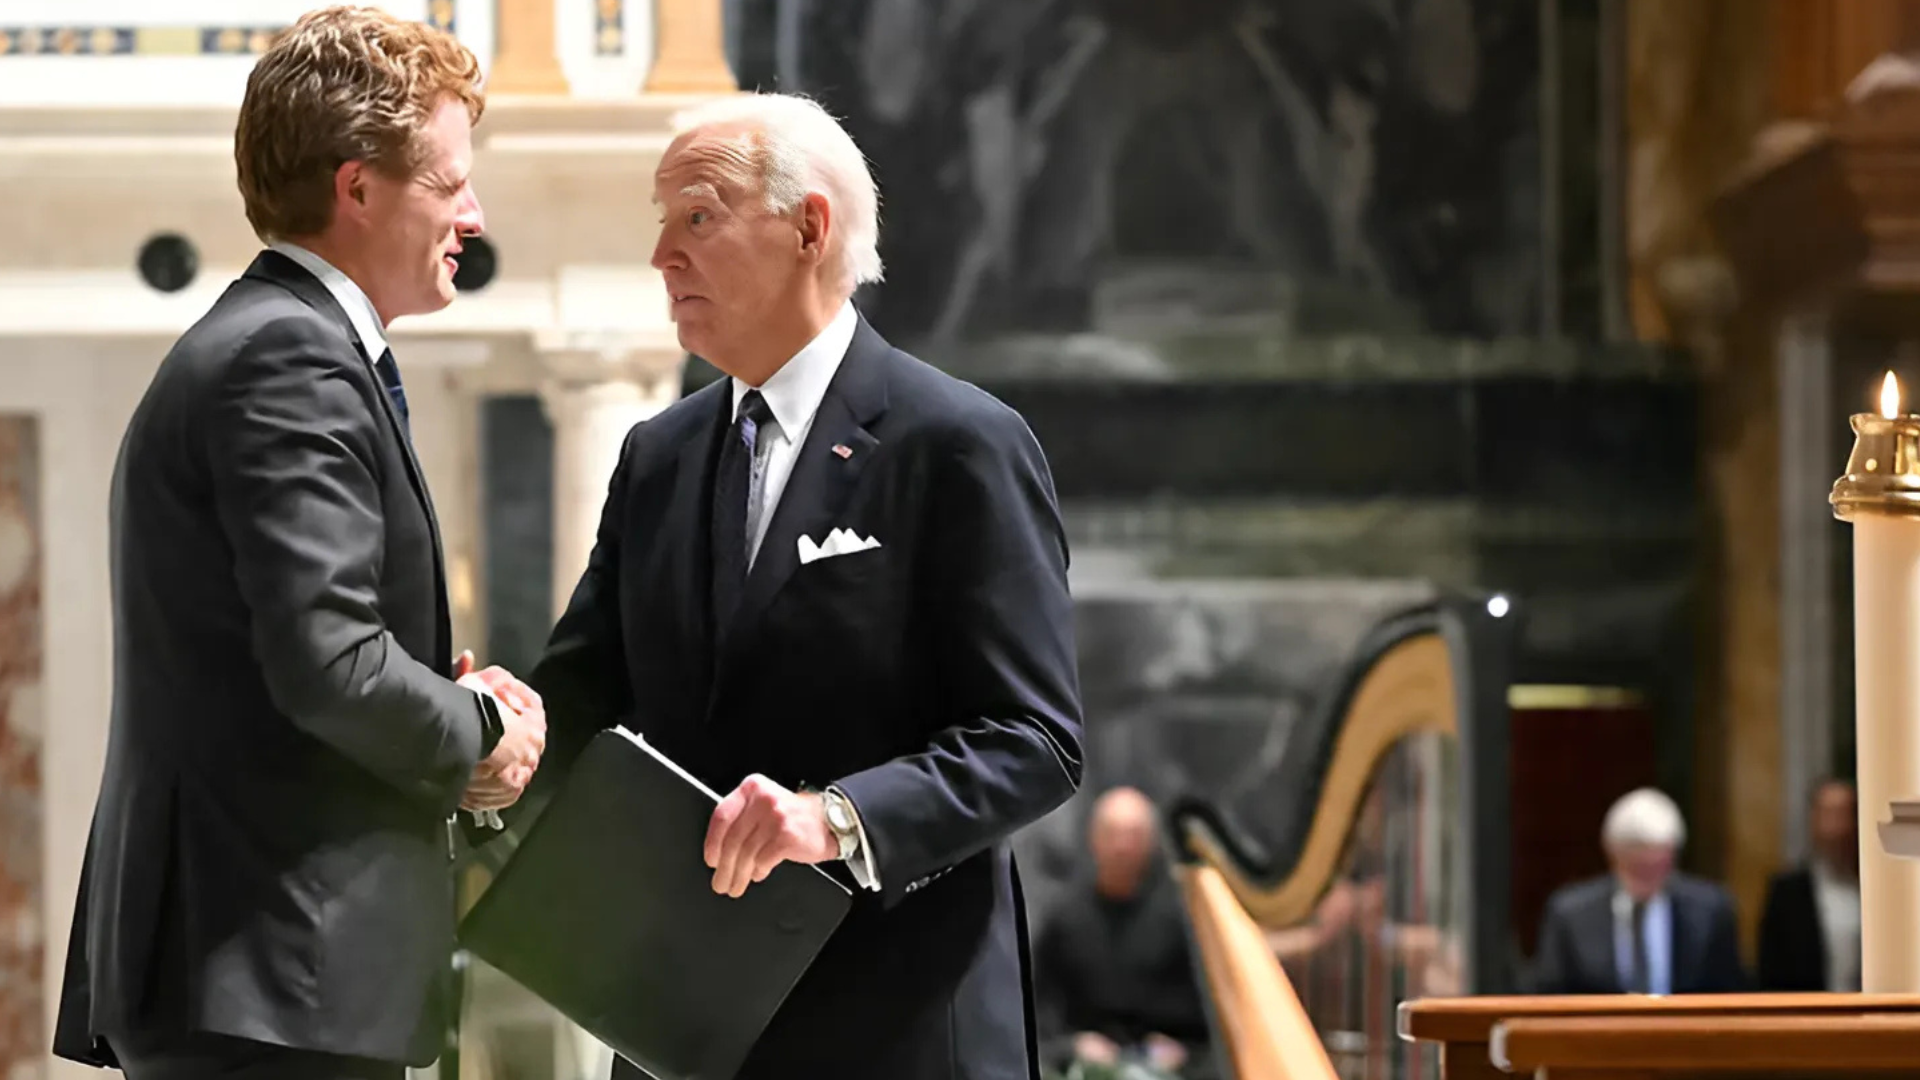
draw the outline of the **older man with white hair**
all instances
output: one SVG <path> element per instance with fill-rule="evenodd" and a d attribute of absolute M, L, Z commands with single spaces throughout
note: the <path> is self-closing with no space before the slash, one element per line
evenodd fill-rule
<path fill-rule="evenodd" d="M 1658 790 L 1644 787 L 1618 799 L 1604 819 L 1601 838 L 1611 869 L 1608 875 L 1562 888 L 1548 900 L 1530 982 L 1535 993 L 1612 993 L 1669 994 L 1735 992 L 1748 988 L 1739 952 L 1735 908 L 1731 896 L 1722 886 L 1676 871 L 1675 860 L 1686 839 L 1685 822 L 1675 801 Z"/>
<path fill-rule="evenodd" d="M 877 191 L 860 150 L 827 112 L 797 96 L 749 95 L 725 99 L 685 116 L 657 171 L 654 195 L 663 223 L 652 264 L 662 272 L 681 344 L 728 375 L 628 433 L 587 568 L 532 677 L 549 713 L 549 744 L 539 783 L 551 782 L 595 732 L 618 723 L 636 730 L 726 796 L 712 817 L 705 850 L 716 891 L 737 898 L 782 862 L 825 864 L 857 885 L 854 909 L 780 1009 L 738 1076 L 849 1080 L 1013 1080 L 1038 1076 L 1026 927 L 1009 837 L 1067 800 L 1081 781 L 1081 721 L 1064 536 L 1048 465 L 1025 422 L 996 399 L 890 347 L 850 301 L 858 284 L 879 278 Z"/>

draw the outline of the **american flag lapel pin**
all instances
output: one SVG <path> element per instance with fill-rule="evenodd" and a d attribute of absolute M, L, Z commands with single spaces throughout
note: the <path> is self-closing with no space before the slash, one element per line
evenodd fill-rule
<path fill-rule="evenodd" d="M 845 444 L 835 444 L 832 448 L 832 452 L 842 459 L 846 460 L 851 458 L 853 452 L 851 448 Z"/>

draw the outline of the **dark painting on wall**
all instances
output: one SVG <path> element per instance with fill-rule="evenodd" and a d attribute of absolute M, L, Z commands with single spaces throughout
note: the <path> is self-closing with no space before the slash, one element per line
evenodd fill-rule
<path fill-rule="evenodd" d="M 874 165 L 882 187 L 885 281 L 861 296 L 870 318 L 899 343 L 937 355 L 950 344 L 1013 335 L 1127 331 L 1179 319 L 1268 324 L 1300 332 L 1348 329 L 1499 335 L 1535 330 L 1540 300 L 1539 18 L 1536 4 L 1496 0 L 728 0 L 729 44 L 743 86 L 809 93 L 843 119 Z"/>
<path fill-rule="evenodd" d="M 1085 721 L 1085 771 L 1080 795 L 1015 839 L 1030 910 L 1043 913 L 1068 881 L 1086 870 L 1085 831 L 1088 810 L 1100 793 L 1119 785 L 1136 786 L 1162 807 L 1181 795 L 1201 794 L 1230 811 L 1255 843 L 1268 843 L 1286 827 L 1296 800 L 1274 788 L 1279 762 L 1298 723 L 1332 693 L 1366 635 L 1381 619 L 1434 598 L 1432 586 L 1410 580 L 1228 581 L 1208 582 L 1076 582 L 1075 624 Z"/>

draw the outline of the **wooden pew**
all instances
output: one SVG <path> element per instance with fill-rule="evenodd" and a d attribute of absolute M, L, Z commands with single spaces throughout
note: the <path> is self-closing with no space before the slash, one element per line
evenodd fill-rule
<path fill-rule="evenodd" d="M 1397 1017 L 1402 1039 L 1439 1044 L 1445 1080 L 1477 1080 L 1526 1074 L 1537 1080 L 1758 1080 L 1823 1080 L 1840 1077 L 1920 1076 L 1920 995 L 1765 994 L 1757 995 L 1489 997 L 1434 999 L 1402 1003 Z"/>
<path fill-rule="evenodd" d="M 1792 1014 L 1781 1016 L 1624 1016 L 1510 1020 L 1495 1027 L 1489 1049 L 1493 1064 L 1506 1072 L 1543 1080 L 1830 1080 L 1859 1077 L 1887 1078 L 1920 1074 L 1920 1012 L 1866 1014 Z"/>

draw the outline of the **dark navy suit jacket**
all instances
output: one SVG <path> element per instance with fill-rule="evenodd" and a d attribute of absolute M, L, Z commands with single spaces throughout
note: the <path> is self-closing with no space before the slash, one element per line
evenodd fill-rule
<path fill-rule="evenodd" d="M 768 527 L 736 613 L 718 646 L 710 608 L 710 504 L 717 450 L 732 420 L 730 380 L 719 380 L 631 430 L 613 476 L 591 560 L 529 681 L 545 697 L 551 740 L 537 785 L 553 784 L 592 734 L 616 723 L 636 730 L 723 794 L 754 772 L 787 786 L 839 784 L 862 816 L 883 891 L 857 890 L 854 909 L 764 1033 L 740 1078 L 833 1077 L 837 1080 L 1027 1080 L 1038 1075 L 1026 922 L 1008 838 L 1070 797 L 1082 777 L 1081 717 L 1064 536 L 1047 461 L 1022 417 L 988 395 L 892 348 L 862 319 L 821 405 Z M 798 539 L 822 540 L 837 527 L 880 541 L 880 547 L 800 564 Z"/>
<path fill-rule="evenodd" d="M 1617 961 L 1613 899 L 1617 884 L 1609 875 L 1563 887 L 1549 899 L 1535 955 L 1531 991 L 1540 994 L 1604 994 L 1624 991 Z M 1739 954 L 1737 919 L 1731 895 L 1721 886 L 1680 872 L 1670 876 L 1666 889 L 1673 914 L 1670 945 L 1672 994 L 1727 993 L 1748 990 L 1748 979 Z"/>

